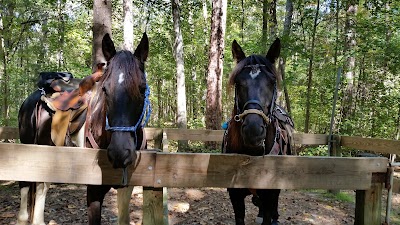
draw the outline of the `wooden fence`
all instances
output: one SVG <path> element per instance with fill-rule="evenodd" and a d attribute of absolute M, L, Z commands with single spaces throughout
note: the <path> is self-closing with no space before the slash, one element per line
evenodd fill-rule
<path fill-rule="evenodd" d="M 163 224 L 166 222 L 163 216 L 163 187 L 237 187 L 260 188 L 298 189 L 341 189 L 356 190 L 355 224 L 374 225 L 381 225 L 381 198 L 383 186 L 387 179 L 388 160 L 383 157 L 362 157 L 358 158 L 279 156 L 254 157 L 241 155 L 211 154 L 167 153 L 169 140 L 222 141 L 223 131 L 162 129 L 146 128 L 147 138 L 155 141 L 155 148 L 165 151 L 159 152 L 150 150 L 141 151 L 139 159 L 134 169 L 129 167 L 129 185 L 135 185 L 144 186 L 143 225 Z M 123 171 L 113 169 L 108 162 L 105 150 L 16 144 L 2 143 L 0 147 L 0 180 L 11 180 L 42 181 L 60 183 L 93 184 L 120 184 Z M 343 136 L 337 138 L 336 146 L 348 147 L 371 151 L 400 154 L 400 142 L 378 139 L 369 139 Z M 295 134 L 296 144 L 319 145 L 327 145 L 329 136 L 319 134 Z M 17 128 L 0 128 L 0 139 L 14 139 L 18 138 Z"/>

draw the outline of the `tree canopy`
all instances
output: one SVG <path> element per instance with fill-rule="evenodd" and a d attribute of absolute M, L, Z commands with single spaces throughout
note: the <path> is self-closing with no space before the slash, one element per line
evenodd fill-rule
<path fill-rule="evenodd" d="M 235 38 L 248 54 L 264 54 L 276 34 L 282 41 L 282 57 L 286 59 L 284 84 L 291 103 L 291 113 L 298 132 L 305 131 L 306 103 L 309 102 L 309 133 L 328 133 L 335 87 L 336 74 L 339 67 L 344 67 L 339 92 L 334 133 L 389 138 L 395 138 L 400 126 L 400 67 L 400 2 L 385 0 L 322 0 L 276 0 L 276 6 L 268 3 L 269 8 L 276 7 L 276 30 L 269 32 L 267 40 L 263 34 L 263 6 L 271 0 L 228 0 L 222 90 L 222 121 L 230 118 L 233 101 L 233 91 L 228 91 L 226 83 L 229 73 L 234 67 L 231 52 L 231 43 Z M 92 0 L 40 0 L 36 1 L 18 0 L 3 0 L 0 6 L 0 114 L 0 126 L 17 126 L 18 109 L 22 102 L 35 88 L 36 79 L 40 71 L 68 71 L 81 78 L 91 74 L 92 22 Z M 176 77 L 176 66 L 173 54 L 174 42 L 173 22 L 171 1 L 133 0 L 134 42 L 135 47 L 143 32 L 147 32 L 150 42 L 150 51 L 146 69 L 152 93 L 151 99 L 154 108 L 149 126 L 176 127 L 177 100 Z M 181 0 L 180 23 L 184 46 L 185 76 L 187 100 L 187 120 L 189 128 L 204 128 L 205 122 L 208 54 L 212 6 L 208 0 Z M 113 1 L 113 39 L 119 48 L 123 48 L 123 18 L 122 1 Z M 294 6 L 291 18 L 290 33 L 283 33 L 288 1 Z M 308 88 L 310 58 L 312 60 L 312 83 Z M 351 79 L 344 75 L 352 71 Z M 270 17 L 269 21 L 269 28 L 273 25 Z"/>

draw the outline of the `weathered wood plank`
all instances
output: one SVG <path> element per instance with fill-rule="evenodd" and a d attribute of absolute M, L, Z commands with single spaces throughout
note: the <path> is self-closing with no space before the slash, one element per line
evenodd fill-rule
<path fill-rule="evenodd" d="M 122 179 L 122 169 L 113 169 L 107 158 L 106 151 L 102 150 L 83 148 L 62 147 L 33 145 L 11 144 L 0 143 L 0 180 L 33 181 L 60 183 L 91 184 L 120 184 Z M 138 164 L 134 171 L 132 167 L 128 168 L 129 185 L 143 185 L 152 186 L 154 179 L 154 170 L 156 154 L 153 152 L 141 152 Z"/>
<path fill-rule="evenodd" d="M 328 135 L 324 134 L 310 134 L 300 133 L 296 133 L 295 132 L 294 137 L 295 144 L 312 145 L 327 145 L 328 143 Z"/>
<path fill-rule="evenodd" d="M 166 135 L 168 140 L 183 140 L 206 141 L 222 141 L 224 132 L 224 130 L 205 130 L 183 129 L 163 129 Z M 295 144 L 316 145 L 326 145 L 328 142 L 328 135 L 324 134 L 314 134 L 294 133 Z"/>
<path fill-rule="evenodd" d="M 169 140 L 182 140 L 203 141 L 218 141 L 222 142 L 224 130 L 204 130 L 184 129 L 164 129 L 165 134 L 166 133 L 168 141 Z"/>
<path fill-rule="evenodd" d="M 352 158 L 330 157 L 311 157 L 277 156 L 253 157 L 241 155 L 213 154 L 195 154 L 175 153 L 172 158 L 170 154 L 158 153 L 155 172 L 155 187 L 234 187 L 292 189 L 318 188 L 325 189 L 333 188 L 340 189 L 368 189 L 371 185 L 371 177 L 372 172 L 386 172 L 387 158 Z"/>
<path fill-rule="evenodd" d="M 19 133 L 18 128 L 10 127 L 0 127 L 0 139 L 19 139 Z"/>
<path fill-rule="evenodd" d="M 383 185 L 382 183 L 374 183 L 370 189 L 366 190 L 356 190 L 356 199 L 355 218 L 354 225 L 381 225 L 382 200 L 381 202 Z"/>
<path fill-rule="evenodd" d="M 353 137 L 345 136 L 341 136 L 341 146 L 344 147 L 352 148 L 360 150 L 365 150 L 379 152 L 381 153 L 400 154 L 400 141 L 374 138 Z"/>
<path fill-rule="evenodd" d="M 147 140 L 154 140 L 161 141 L 162 137 L 162 132 L 164 131 L 160 128 L 147 128 L 146 126 L 145 131 Z"/>
<path fill-rule="evenodd" d="M 293 189 L 317 188 L 324 189 L 334 188 L 341 189 L 368 189 L 371 185 L 372 173 L 386 173 L 387 158 L 369 158 L 312 157 L 278 156 L 252 157 L 243 155 L 211 154 L 160 153 L 141 151 L 136 169 L 129 168 L 130 185 L 162 187 L 239 187 Z M 123 171 L 112 169 L 108 161 L 105 150 L 98 150 L 83 148 L 74 148 L 0 143 L 0 180 L 46 181 L 44 182 L 90 184 L 120 184 Z"/>

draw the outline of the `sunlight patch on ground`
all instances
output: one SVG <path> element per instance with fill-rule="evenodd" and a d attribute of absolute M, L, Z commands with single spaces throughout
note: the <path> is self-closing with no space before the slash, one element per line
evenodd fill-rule
<path fill-rule="evenodd" d="M 187 189 L 185 192 L 188 198 L 192 200 L 199 200 L 203 198 L 204 198 L 205 194 L 205 193 L 200 190 L 196 189 Z"/>
<path fill-rule="evenodd" d="M 169 201 L 168 204 L 168 210 L 171 211 L 180 213 L 184 213 L 188 211 L 190 208 L 190 204 L 187 202 L 173 201 Z"/>
<path fill-rule="evenodd" d="M 138 194 L 143 194 L 143 187 L 141 186 L 135 186 L 132 193 L 133 195 Z"/>

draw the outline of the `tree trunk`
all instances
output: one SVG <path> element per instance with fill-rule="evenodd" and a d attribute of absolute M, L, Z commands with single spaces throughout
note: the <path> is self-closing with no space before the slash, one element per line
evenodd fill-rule
<path fill-rule="evenodd" d="M 0 98 L 2 103 L 2 108 L 1 106 L 2 114 L 2 120 L 4 126 L 8 126 L 10 117 L 9 112 L 9 84 L 8 86 L 9 80 L 8 67 L 9 59 L 9 55 L 8 51 L 10 43 L 10 38 L 7 31 L 11 25 L 7 23 L 13 18 L 15 3 L 10 3 L 4 10 L 0 11 L 0 58 L 1 62 L 0 71 L 0 87 L 2 98 Z"/>
<path fill-rule="evenodd" d="M 161 90 L 162 86 L 161 86 L 163 81 L 159 78 L 156 79 L 157 95 L 157 101 L 158 111 L 157 127 L 161 127 L 161 119 L 164 114 L 165 116 L 165 113 L 163 107 L 161 94 Z"/>
<path fill-rule="evenodd" d="M 48 19 L 46 18 L 45 17 L 41 25 L 41 35 L 42 35 L 41 39 L 39 52 L 39 56 L 37 60 L 37 65 L 36 63 L 35 68 L 34 74 L 36 77 L 38 73 L 42 71 L 42 69 L 46 64 L 46 60 L 48 52 L 48 36 L 49 32 L 48 25 Z"/>
<path fill-rule="evenodd" d="M 63 53 L 65 41 L 65 23 L 64 16 L 65 16 L 64 12 L 65 4 L 65 0 L 62 0 L 58 2 L 58 10 L 59 8 L 58 17 L 58 26 L 59 42 L 58 49 L 59 47 L 58 54 L 58 70 L 62 70 L 65 64 L 64 59 L 64 55 Z"/>
<path fill-rule="evenodd" d="M 102 40 L 105 34 L 109 33 L 112 38 L 112 25 L 111 21 L 112 17 L 112 9 L 111 0 L 93 0 L 93 34 L 92 57 L 92 71 L 94 72 L 97 68 L 97 63 L 107 63 L 102 52 Z"/>
<path fill-rule="evenodd" d="M 209 62 L 207 70 L 207 85 L 206 108 L 206 128 L 214 130 L 221 129 L 222 113 L 222 81 L 223 67 L 224 41 L 226 22 L 227 0 L 212 0 L 212 9 L 211 28 L 210 39 L 209 58 Z"/>
<path fill-rule="evenodd" d="M 124 35 L 124 49 L 131 51 L 135 50 L 133 49 L 133 43 L 133 5 L 132 0 L 123 0 L 123 21 L 124 31 L 123 29 Z"/>
<path fill-rule="evenodd" d="M 277 0 L 270 0 L 269 9 L 269 24 L 270 42 L 273 42 L 276 37 L 277 37 L 278 27 L 276 15 L 276 4 Z"/>
<path fill-rule="evenodd" d="M 187 129 L 187 121 L 186 98 L 185 76 L 184 69 L 184 50 L 182 34 L 180 26 L 180 6 L 179 0 L 172 0 L 172 9 L 174 28 L 174 35 L 175 37 L 173 53 L 174 51 L 174 57 L 176 62 L 177 82 L 177 124 L 178 128 Z M 184 149 L 187 145 L 187 141 L 178 141 L 178 149 Z"/>
<path fill-rule="evenodd" d="M 341 113 L 342 121 L 344 121 L 350 117 L 352 112 L 353 99 L 354 95 L 354 79 L 356 58 L 351 52 L 355 49 L 356 45 L 356 26 L 357 0 L 348 0 L 346 6 L 347 11 L 346 12 L 345 36 L 346 37 L 345 44 L 345 52 L 347 52 L 348 58 L 347 57 L 346 67 L 344 75 L 345 80 L 345 84 L 342 102 L 342 106 Z"/>
<path fill-rule="evenodd" d="M 286 54 L 282 54 L 281 58 L 280 58 L 278 67 L 279 67 L 278 71 L 280 72 L 282 80 L 282 84 L 281 88 L 283 88 L 284 95 L 285 97 L 285 101 L 280 100 L 280 104 L 281 104 L 286 108 L 289 113 L 291 113 L 291 109 L 289 96 L 287 88 L 285 81 L 285 74 L 286 58 Z M 283 42 L 286 47 L 288 42 L 289 42 L 292 23 L 291 24 L 293 12 L 293 4 L 292 0 L 287 0 L 286 3 L 286 9 L 284 25 L 283 38 Z"/>
<path fill-rule="evenodd" d="M 264 53 L 266 54 L 268 50 L 268 13 L 268 5 L 269 7 L 268 1 L 270 0 L 264 0 L 263 3 L 263 9 L 262 13 L 263 17 L 262 20 L 263 24 L 262 29 L 262 34 L 261 45 L 260 45 L 263 52 Z"/>
<path fill-rule="evenodd" d="M 1 85 L 0 85 L 2 92 L 2 108 L 1 106 L 2 114 L 2 118 L 3 124 L 4 126 L 8 126 L 8 88 L 7 84 L 8 80 L 7 65 L 7 59 L 4 42 L 5 43 L 3 32 L 2 34 L 1 32 L 0 39 L 0 55 L 2 67 L 0 69 L 0 77 Z M 4 16 L 0 15 L 0 31 L 3 31 L 3 17 Z"/>
<path fill-rule="evenodd" d="M 304 132 L 307 133 L 309 132 L 310 116 L 311 99 L 312 85 L 312 80 L 313 72 L 312 74 L 313 66 L 314 55 L 315 41 L 316 31 L 319 14 L 320 1 L 318 0 L 317 1 L 317 5 L 316 12 L 314 20 L 312 35 L 311 51 L 308 70 L 307 94 L 306 107 L 305 124 L 305 128 Z"/>

